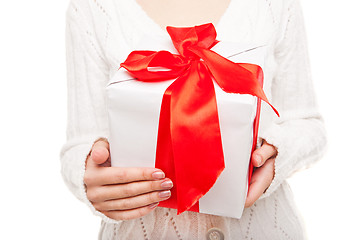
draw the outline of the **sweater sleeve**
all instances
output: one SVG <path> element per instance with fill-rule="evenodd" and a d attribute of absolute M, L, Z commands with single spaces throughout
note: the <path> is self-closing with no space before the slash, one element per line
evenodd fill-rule
<path fill-rule="evenodd" d="M 275 60 L 278 66 L 273 81 L 271 89 L 272 97 L 272 102 L 279 111 L 281 117 L 274 120 L 266 130 L 259 132 L 259 138 L 264 139 L 270 144 L 274 145 L 278 149 L 278 154 L 275 159 L 275 174 L 272 183 L 260 199 L 268 196 L 277 189 L 280 184 L 287 178 L 297 171 L 310 167 L 315 162 L 323 155 L 326 147 L 326 134 L 322 117 L 317 106 L 310 70 L 305 29 L 301 6 L 298 0 L 292 0 L 287 9 L 287 16 L 284 33 L 275 48 Z"/>
<path fill-rule="evenodd" d="M 61 173 L 67 186 L 74 195 L 88 206 L 94 214 L 102 217 L 105 221 L 110 222 L 114 221 L 95 209 L 86 196 L 86 189 L 84 184 L 85 162 L 94 142 L 101 137 L 107 138 L 108 134 L 108 124 L 106 108 L 105 87 L 108 81 L 108 65 L 96 39 L 92 24 L 90 7 L 84 3 L 88 1 L 71 1 L 67 11 L 66 22 L 66 46 L 67 68 L 68 107 L 67 128 L 67 141 L 63 146 L 60 153 L 61 167 Z"/>

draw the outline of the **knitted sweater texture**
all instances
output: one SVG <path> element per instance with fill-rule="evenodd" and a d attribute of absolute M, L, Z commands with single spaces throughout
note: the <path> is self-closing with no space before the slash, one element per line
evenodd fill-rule
<path fill-rule="evenodd" d="M 233 0 L 217 25 L 218 40 L 250 42 L 257 46 L 268 45 L 265 70 L 267 80 L 264 84 L 264 90 L 271 103 L 279 110 L 281 116 L 279 119 L 266 104 L 262 104 L 259 134 L 259 140 L 264 139 L 277 148 L 278 154 L 275 160 L 275 176 L 267 191 L 249 208 L 245 208 L 241 220 L 190 212 L 177 216 L 176 211 L 163 208 L 158 208 L 150 214 L 142 218 L 128 221 L 115 221 L 96 211 L 88 199 L 83 181 L 86 158 L 95 140 L 109 135 L 105 91 L 105 86 L 127 56 L 141 39 L 144 34 L 155 34 L 167 37 L 167 33 L 148 17 L 135 0 L 71 0 L 67 13 L 67 30 L 66 34 L 68 83 L 68 109 L 67 140 L 61 150 L 62 175 L 66 184 L 74 195 L 88 206 L 92 212 L 103 219 L 98 239 L 181 239 L 185 240 L 206 239 L 207 230 L 216 227 L 222 231 L 226 239 L 236 240 L 241 239 L 266 240 L 283 239 L 307 239 L 301 215 L 297 210 L 291 190 L 286 180 L 292 174 L 313 164 L 323 155 L 326 143 L 326 136 L 322 118 L 318 110 L 310 72 L 303 17 L 299 0 Z"/>

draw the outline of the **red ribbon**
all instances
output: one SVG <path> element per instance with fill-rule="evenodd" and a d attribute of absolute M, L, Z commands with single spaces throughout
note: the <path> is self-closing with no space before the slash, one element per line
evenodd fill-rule
<path fill-rule="evenodd" d="M 191 209 L 198 201 L 204 195 L 210 190 L 225 167 L 214 86 L 212 77 L 226 93 L 250 94 L 263 100 L 269 104 L 278 115 L 277 111 L 268 101 L 258 80 L 264 76 L 261 67 L 253 64 L 235 63 L 210 50 L 217 43 L 215 27 L 211 23 L 198 26 L 182 28 L 166 27 L 173 43 L 179 54 L 173 54 L 167 51 L 132 51 L 122 66 L 139 81 L 152 82 L 172 79 L 176 79 L 166 90 L 163 97 L 160 114 L 155 167 L 162 169 L 165 173 L 174 183 L 174 187 L 172 191 L 172 197 L 167 201 L 162 202 L 160 206 L 169 207 L 177 206 L 178 214 Z M 167 71 L 151 71 L 152 67 L 164 67 Z"/>

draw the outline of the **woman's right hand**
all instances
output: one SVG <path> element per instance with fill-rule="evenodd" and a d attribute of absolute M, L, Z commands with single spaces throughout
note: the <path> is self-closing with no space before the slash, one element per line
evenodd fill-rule
<path fill-rule="evenodd" d="M 109 157 L 109 145 L 106 139 L 101 139 L 95 142 L 89 155 L 86 161 L 86 168 L 84 178 L 88 198 L 95 208 L 110 218 L 117 220 L 127 220 L 141 217 L 149 213 L 156 208 L 160 201 L 168 199 L 171 195 L 170 189 L 172 188 L 173 184 L 170 179 L 166 178 L 164 173 L 160 170 L 155 168 L 131 168 L 111 167 Z"/>

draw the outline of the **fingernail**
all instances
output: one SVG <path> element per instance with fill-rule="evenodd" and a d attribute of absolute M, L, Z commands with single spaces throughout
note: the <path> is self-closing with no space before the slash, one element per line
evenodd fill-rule
<path fill-rule="evenodd" d="M 173 184 L 171 180 L 167 180 L 167 181 L 162 182 L 160 186 L 162 186 L 160 187 L 165 189 L 168 188 L 172 188 L 173 186 Z"/>
<path fill-rule="evenodd" d="M 156 208 L 159 204 L 159 202 L 151 204 L 148 206 L 150 209 Z"/>
<path fill-rule="evenodd" d="M 160 171 L 157 171 L 153 173 L 152 176 L 155 180 L 159 180 L 164 178 L 165 176 L 165 174 L 164 173 Z"/>
<path fill-rule="evenodd" d="M 159 192 L 159 197 L 162 198 L 168 198 L 171 194 L 170 190 L 165 191 Z"/>

